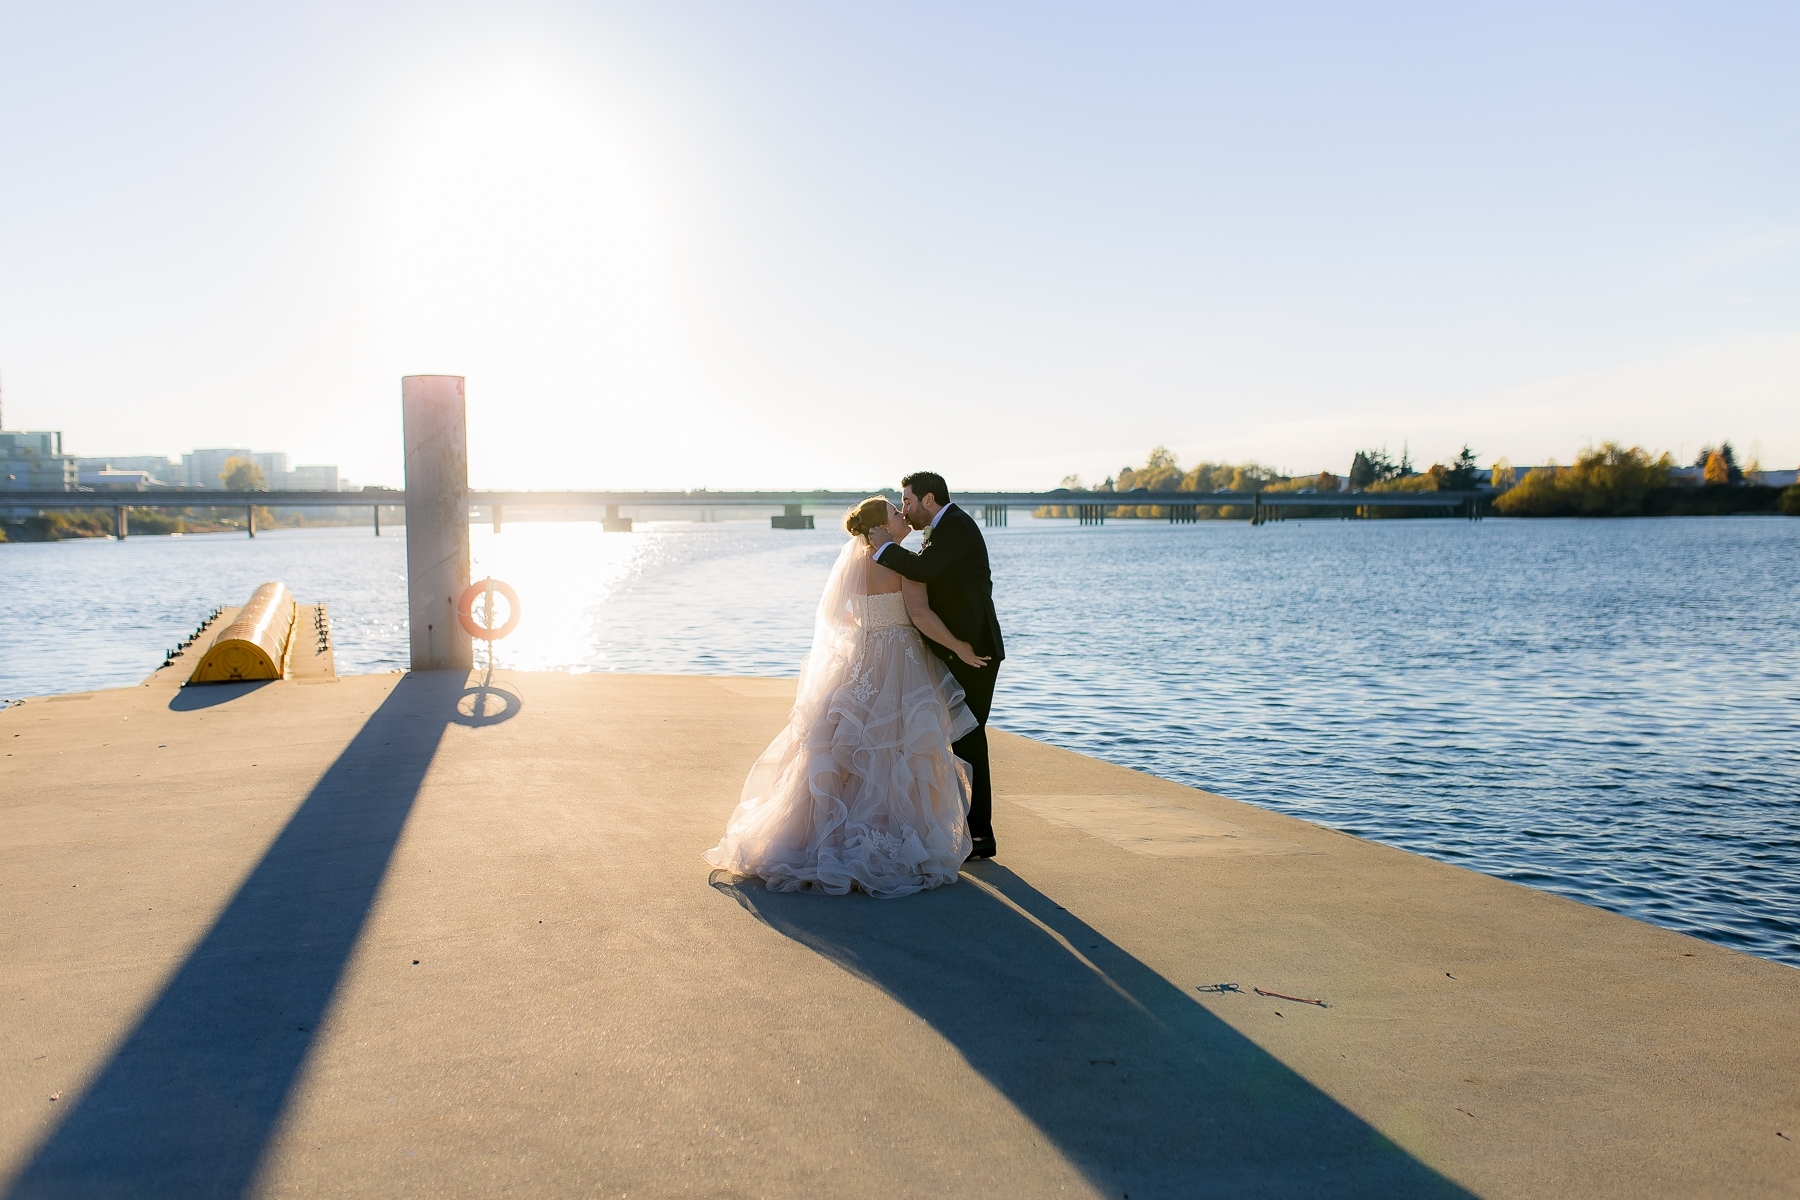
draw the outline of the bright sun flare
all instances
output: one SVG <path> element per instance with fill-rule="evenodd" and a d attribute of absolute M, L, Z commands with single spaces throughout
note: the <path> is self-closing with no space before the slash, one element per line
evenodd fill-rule
<path fill-rule="evenodd" d="M 623 151 L 585 112 L 528 79 L 516 79 L 443 115 L 407 160 L 392 195 L 387 238 L 387 355 L 398 373 L 450 373 L 469 377 L 472 472 L 526 485 L 580 463 L 592 470 L 595 446 L 634 440 L 666 381 L 670 321 L 652 196 Z"/>

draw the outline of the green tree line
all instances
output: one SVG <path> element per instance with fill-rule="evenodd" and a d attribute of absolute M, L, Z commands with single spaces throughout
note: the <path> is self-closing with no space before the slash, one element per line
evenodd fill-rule
<path fill-rule="evenodd" d="M 1778 511 L 1800 516 L 1800 484 L 1782 491 L 1748 482 L 1730 442 L 1704 447 L 1692 465 L 1703 470 L 1703 487 L 1678 484 L 1670 476 L 1677 463 L 1666 453 L 1653 457 L 1645 448 L 1610 442 L 1582 451 L 1573 466 L 1535 468 L 1518 480 L 1503 460 L 1493 470 L 1492 485 L 1502 490 L 1491 502 L 1493 512 L 1518 517 L 1669 515 Z M 1476 454 L 1466 443 L 1453 460 L 1416 470 L 1405 448 L 1397 461 L 1383 448 L 1356 451 L 1345 480 L 1328 471 L 1290 477 L 1260 463 L 1205 462 L 1184 470 L 1166 445 L 1153 448 L 1142 467 L 1127 465 L 1101 483 L 1088 486 L 1075 474 L 1061 480 L 1071 502 L 1039 507 L 1036 516 L 1073 517 L 1098 501 L 1108 518 L 1164 518 L 1175 495 L 1223 491 L 1277 494 L 1305 489 L 1332 494 L 1347 486 L 1344 505 L 1374 516 L 1415 516 L 1417 512 L 1369 503 L 1368 494 L 1476 491 L 1479 485 Z M 1201 518 L 1237 518 L 1247 515 L 1247 508 L 1200 508 Z"/>
<path fill-rule="evenodd" d="M 1800 485 L 1779 489 L 1748 482 L 1729 442 L 1704 448 L 1693 464 L 1704 472 L 1701 487 L 1672 485 L 1673 457 L 1665 452 L 1653 458 L 1645 448 L 1609 442 L 1582 452 L 1571 467 L 1550 466 L 1533 470 L 1492 502 L 1495 510 L 1503 515 L 1526 517 L 1674 515 L 1719 515 L 1738 512 L 1779 511 L 1800 517 Z"/>
<path fill-rule="evenodd" d="M 1035 515 L 1046 517 L 1078 517 L 1080 508 L 1101 502 L 1108 518 L 1165 518 L 1170 505 L 1153 501 L 1151 495 L 1227 492 L 1280 494 L 1308 490 L 1335 494 L 1343 488 L 1345 480 L 1330 471 L 1289 476 L 1261 463 L 1204 462 L 1184 470 L 1167 446 L 1156 446 L 1141 467 L 1126 465 L 1097 485 L 1086 485 L 1077 474 L 1060 481 L 1075 502 L 1039 507 Z M 1348 486 L 1377 493 L 1473 489 L 1476 469 L 1474 453 L 1465 445 L 1460 457 L 1449 464 L 1435 464 L 1423 472 L 1415 472 L 1406 453 L 1395 463 L 1384 450 L 1358 451 L 1352 463 Z M 1248 515 L 1243 505 L 1200 509 L 1197 515 L 1202 518 L 1234 519 Z M 1364 502 L 1346 498 L 1346 508 Z"/>

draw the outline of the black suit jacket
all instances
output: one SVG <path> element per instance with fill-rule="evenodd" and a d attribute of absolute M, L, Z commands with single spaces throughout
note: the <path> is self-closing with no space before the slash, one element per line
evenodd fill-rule
<path fill-rule="evenodd" d="M 946 507 L 935 528 L 928 531 L 921 551 L 916 554 L 895 543 L 880 551 L 877 561 L 906 578 L 926 584 L 930 606 L 953 635 L 970 643 L 977 654 L 991 657 L 995 666 L 1005 657 L 1002 633 L 992 598 L 992 581 L 985 541 L 975 520 L 954 504 Z M 957 667 L 961 665 L 951 650 L 928 641 L 939 655 Z"/>

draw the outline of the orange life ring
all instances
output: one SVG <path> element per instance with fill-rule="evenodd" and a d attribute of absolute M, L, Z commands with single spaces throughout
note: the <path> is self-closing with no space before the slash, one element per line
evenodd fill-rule
<path fill-rule="evenodd" d="M 521 604 L 517 594 L 508 584 L 489 579 L 472 583 L 462 594 L 458 602 L 457 614 L 460 625 L 470 636 L 489 641 L 497 640 L 506 636 L 516 627 L 521 615 Z M 509 604 L 509 617 L 502 625 L 492 628 L 484 627 L 476 622 L 473 612 L 475 601 L 490 590 L 505 596 Z M 491 620 L 491 606 L 488 613 Z"/>

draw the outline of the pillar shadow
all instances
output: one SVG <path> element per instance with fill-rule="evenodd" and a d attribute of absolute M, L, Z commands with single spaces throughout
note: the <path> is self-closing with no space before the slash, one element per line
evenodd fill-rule
<path fill-rule="evenodd" d="M 998 863 L 970 867 L 957 885 L 893 902 L 780 893 L 715 872 L 714 884 L 763 922 L 886 992 L 934 1027 L 1101 1191 L 1130 1197 L 1291 1196 L 1467 1197 L 1471 1194 L 1425 1165 L 1160 976 Z"/>
<path fill-rule="evenodd" d="M 468 680 L 461 672 L 405 676 L 306 797 L 203 938 L 7 1191 L 11 1198 L 81 1196 L 234 1197 L 247 1191 L 367 915 L 418 792 Z"/>

